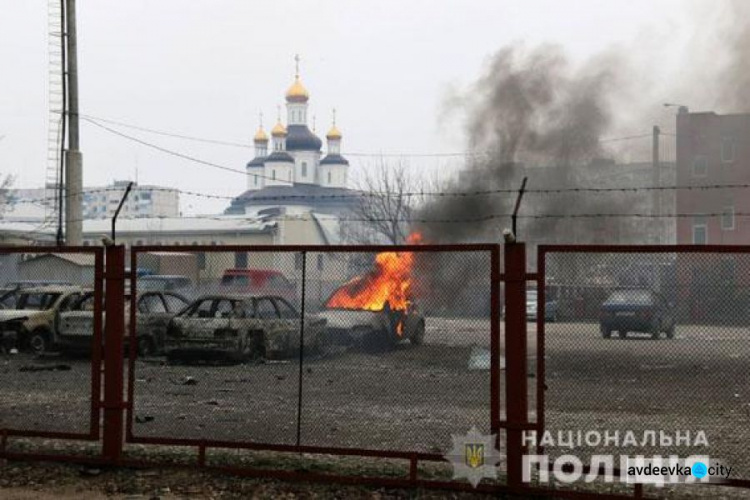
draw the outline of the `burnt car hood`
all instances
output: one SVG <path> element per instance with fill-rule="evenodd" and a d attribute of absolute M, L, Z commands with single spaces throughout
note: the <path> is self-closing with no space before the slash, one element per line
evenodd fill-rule
<path fill-rule="evenodd" d="M 29 318 L 36 314 L 40 314 L 41 311 L 14 310 L 0 310 L 0 322 L 28 319 Z"/>
<path fill-rule="evenodd" d="M 364 326 L 369 327 L 378 325 L 382 317 L 383 311 L 356 310 L 344 309 L 329 309 L 318 312 L 317 317 L 327 320 L 327 326 L 331 328 L 344 329 L 350 329 Z"/>

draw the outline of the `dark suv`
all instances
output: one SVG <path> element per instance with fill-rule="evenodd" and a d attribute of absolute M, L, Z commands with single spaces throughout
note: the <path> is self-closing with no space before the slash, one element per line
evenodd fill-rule
<path fill-rule="evenodd" d="M 648 289 L 620 289 L 614 291 L 600 307 L 600 328 L 603 338 L 609 338 L 613 332 L 617 332 L 621 338 L 625 338 L 628 332 L 640 332 L 650 334 L 653 339 L 658 339 L 663 331 L 669 339 L 673 338 L 675 329 L 675 321 L 671 305 L 659 294 Z"/>

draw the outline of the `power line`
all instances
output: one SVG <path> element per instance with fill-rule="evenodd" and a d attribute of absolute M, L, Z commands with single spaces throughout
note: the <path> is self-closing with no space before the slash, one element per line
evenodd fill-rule
<path fill-rule="evenodd" d="M 251 149 L 255 146 L 249 144 L 224 140 L 205 138 L 177 133 L 164 131 L 91 115 L 79 114 L 81 118 L 96 124 L 106 123 L 118 126 L 162 136 L 211 144 L 249 149 Z M 500 151 L 485 150 L 487 151 L 475 151 L 432 153 L 389 153 L 347 152 L 346 156 L 357 157 L 460 157 L 483 156 L 498 154 Z M 597 140 L 600 143 L 608 143 L 647 138 L 652 138 L 652 133 L 643 133 L 643 134 L 606 138 Z"/>

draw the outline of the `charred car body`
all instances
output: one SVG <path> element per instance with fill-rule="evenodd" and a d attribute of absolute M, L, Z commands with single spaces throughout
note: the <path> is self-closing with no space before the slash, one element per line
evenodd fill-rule
<path fill-rule="evenodd" d="M 187 299 L 178 293 L 157 291 L 150 291 L 138 295 L 136 303 L 136 323 L 137 351 L 140 356 L 146 356 L 159 353 L 162 349 L 167 326 L 172 317 L 188 305 Z M 94 320 L 95 298 L 93 293 L 89 292 L 82 297 L 72 306 L 70 312 L 61 313 L 56 341 L 56 347 L 68 352 L 89 352 L 92 346 L 94 327 Z M 126 323 L 125 346 L 129 345 L 130 333 L 129 323 L 130 319 L 129 300 L 126 304 Z"/>
<path fill-rule="evenodd" d="M 0 310 L 0 332 L 2 336 L 2 344 L 6 346 L 12 344 L 23 350 L 29 350 L 36 353 L 41 353 L 49 349 L 54 342 L 61 314 L 69 309 L 87 290 L 78 287 L 68 286 L 47 286 L 26 289 L 19 292 L 13 309 L 6 309 Z"/>
<path fill-rule="evenodd" d="M 329 338 L 332 342 L 358 344 L 367 349 L 390 348 L 400 341 L 408 339 L 413 345 L 419 345 L 423 343 L 425 331 L 425 320 L 423 316 L 417 309 L 415 304 L 410 303 L 406 310 L 392 309 L 387 301 L 382 308 L 378 310 L 357 309 L 340 307 L 329 307 L 318 314 L 327 321 Z"/>
<path fill-rule="evenodd" d="M 296 309 L 284 298 L 276 296 L 223 295 L 203 295 L 170 321 L 165 340 L 165 353 L 170 359 L 214 357 L 218 356 L 240 361 L 255 357 L 273 358 L 288 355 L 299 349 L 301 318 Z M 304 318 L 305 348 L 320 351 L 325 349 L 325 321 L 314 316 Z"/>

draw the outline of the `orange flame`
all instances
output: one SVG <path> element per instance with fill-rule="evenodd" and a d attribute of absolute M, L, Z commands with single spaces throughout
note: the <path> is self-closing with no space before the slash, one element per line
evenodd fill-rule
<path fill-rule="evenodd" d="M 407 311 L 410 302 L 414 254 L 410 252 L 381 252 L 376 255 L 374 268 L 367 274 L 354 278 L 336 291 L 329 299 L 325 305 L 330 308 L 355 309 L 377 311 L 384 309 L 387 303 L 391 310 Z M 408 244 L 420 244 L 422 240 L 420 233 L 411 233 L 407 239 Z M 400 336 L 403 330 L 403 326 L 400 321 L 396 331 Z"/>

